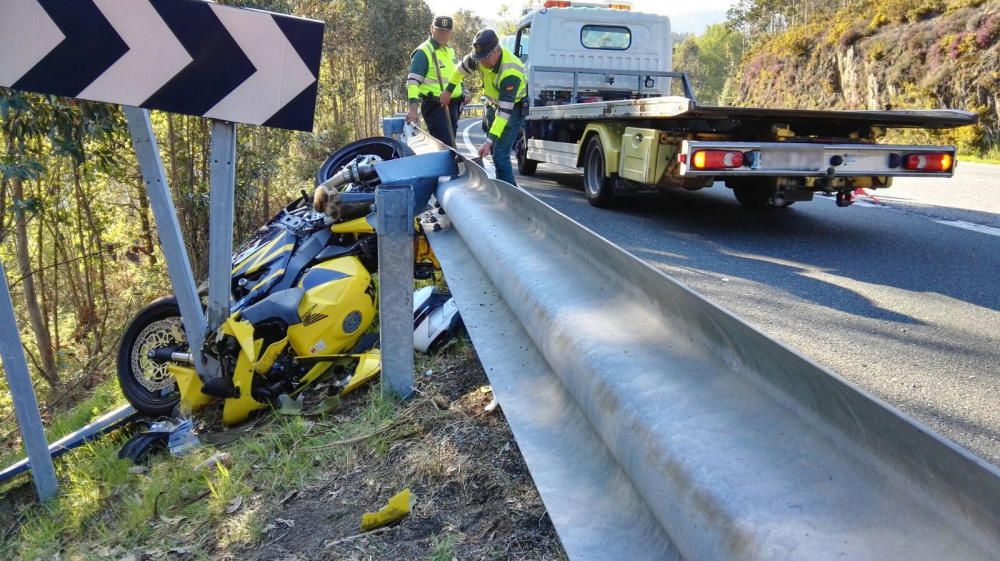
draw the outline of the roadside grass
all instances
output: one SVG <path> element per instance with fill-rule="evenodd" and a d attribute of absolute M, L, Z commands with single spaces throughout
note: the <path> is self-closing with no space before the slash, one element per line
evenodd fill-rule
<path fill-rule="evenodd" d="M 249 432 L 238 426 L 239 437 L 227 444 L 202 446 L 182 457 L 157 454 L 146 472 L 138 473 L 129 462 L 116 457 L 127 436 L 115 433 L 70 453 L 56 462 L 61 488 L 59 497 L 44 505 L 28 504 L 12 516 L 0 517 L 0 555 L 9 560 L 61 559 L 65 561 L 125 558 L 128 553 L 139 559 L 145 556 L 156 559 L 172 553 L 188 555 L 190 559 L 208 559 L 209 552 L 242 547 L 262 540 L 266 521 L 280 505 L 282 496 L 334 470 L 349 470 L 357 459 L 352 447 L 329 444 L 369 434 L 389 426 L 402 410 L 399 404 L 382 397 L 377 384 L 346 400 L 348 411 L 315 418 L 269 414 L 249 423 Z M 70 431 L 91 419 L 90 411 L 102 413 L 116 402 L 113 391 L 102 388 L 95 396 L 52 424 L 52 434 Z M 368 447 L 375 456 L 388 450 L 390 434 L 371 437 Z M 16 482 L 0 490 L 0 511 L 7 510 L 13 485 L 30 485 L 25 475 Z"/>
<path fill-rule="evenodd" d="M 86 425 L 98 417 L 127 403 L 118 388 L 116 379 L 112 378 L 98 385 L 92 390 L 92 394 L 66 411 L 59 413 L 54 416 L 46 429 L 47 439 L 50 443 Z M 19 440 L 17 445 L 12 448 L 0 448 L 0 466 L 5 467 L 20 459 L 25 455 Z M 9 425 L 1 429 L 17 430 L 16 420 L 11 419 Z M 4 488 L 0 486 L 0 494 Z"/>

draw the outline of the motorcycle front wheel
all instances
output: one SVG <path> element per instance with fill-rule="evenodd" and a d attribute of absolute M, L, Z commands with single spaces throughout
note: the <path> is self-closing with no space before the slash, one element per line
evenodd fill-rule
<path fill-rule="evenodd" d="M 122 338 L 117 359 L 117 376 L 121 390 L 130 404 L 141 413 L 153 416 L 170 415 L 179 401 L 180 395 L 174 378 L 168 369 L 166 363 L 159 363 L 149 358 L 148 353 L 152 350 L 168 347 L 185 345 L 186 338 L 178 305 L 173 297 L 165 297 L 157 300 L 146 306 L 130 322 Z"/>

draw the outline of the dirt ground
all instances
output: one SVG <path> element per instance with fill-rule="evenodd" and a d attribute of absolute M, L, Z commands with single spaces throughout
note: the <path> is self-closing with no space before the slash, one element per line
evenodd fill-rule
<path fill-rule="evenodd" d="M 352 471 L 334 474 L 302 490 L 276 514 L 259 545 L 222 558 L 287 561 L 396 559 L 405 560 L 565 560 L 562 548 L 500 408 L 484 411 L 492 399 L 487 379 L 470 345 L 445 352 L 426 364 L 418 364 L 417 397 L 409 408 L 411 420 L 398 425 L 383 439 L 356 444 L 360 458 Z M 411 515 L 394 525 L 366 535 L 359 535 L 359 523 L 363 512 L 374 511 L 406 486 L 417 498 Z M 378 446 L 389 446 L 384 454 L 374 453 Z"/>

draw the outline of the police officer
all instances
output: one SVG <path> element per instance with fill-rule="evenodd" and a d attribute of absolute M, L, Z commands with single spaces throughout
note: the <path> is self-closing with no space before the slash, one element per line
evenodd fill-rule
<path fill-rule="evenodd" d="M 439 100 L 443 88 L 456 66 L 456 56 L 453 48 L 448 46 L 453 30 L 453 18 L 446 16 L 436 16 L 431 25 L 429 38 L 415 49 L 411 56 L 411 63 L 406 85 L 409 104 L 409 109 L 406 119 L 407 123 L 416 123 L 418 105 L 429 133 L 445 144 L 454 147 L 454 141 L 461 109 L 461 87 L 457 88 L 451 96 L 460 98 L 458 103 L 443 106 Z"/>
<path fill-rule="evenodd" d="M 498 179 L 516 186 L 510 156 L 512 148 L 522 129 L 527 108 L 527 80 L 525 76 L 523 62 L 509 50 L 501 46 L 496 32 L 491 29 L 484 29 L 476 34 L 473 44 L 473 52 L 466 56 L 451 75 L 448 86 L 441 95 L 441 104 L 448 106 L 453 95 L 457 95 L 464 76 L 476 70 L 480 72 L 483 83 L 483 92 L 490 102 L 487 114 L 489 128 L 487 140 L 479 149 L 479 157 L 492 153 Z"/>

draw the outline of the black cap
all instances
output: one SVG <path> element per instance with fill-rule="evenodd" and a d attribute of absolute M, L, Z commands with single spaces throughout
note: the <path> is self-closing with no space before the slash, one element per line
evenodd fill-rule
<path fill-rule="evenodd" d="M 472 55 L 475 60 L 480 60 L 490 55 L 499 44 L 499 38 L 494 30 L 490 29 L 483 29 L 476 34 L 473 43 L 473 51 Z"/>
<path fill-rule="evenodd" d="M 438 29 L 453 30 L 453 18 L 448 16 L 436 16 L 433 21 L 433 27 Z"/>

